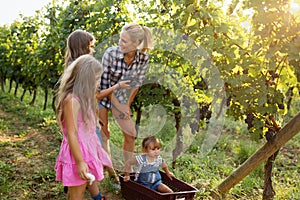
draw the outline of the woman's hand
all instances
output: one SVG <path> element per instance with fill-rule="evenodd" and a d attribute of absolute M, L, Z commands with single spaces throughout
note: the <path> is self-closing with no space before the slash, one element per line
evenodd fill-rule
<path fill-rule="evenodd" d="M 117 82 L 119 83 L 115 85 L 119 88 L 116 89 L 125 89 L 130 88 L 130 82 L 132 81 L 128 80 L 124 80 L 124 81 Z"/>
<path fill-rule="evenodd" d="M 129 86 L 130 80 L 125 80 L 127 81 L 121 81 L 118 83 L 109 88 L 102 90 L 101 90 L 98 88 L 96 89 L 95 94 L 95 98 L 98 100 L 100 100 L 104 98 L 111 98 L 112 94 L 115 91 L 113 90 L 120 89 L 125 89 L 130 88 L 130 84 Z"/>

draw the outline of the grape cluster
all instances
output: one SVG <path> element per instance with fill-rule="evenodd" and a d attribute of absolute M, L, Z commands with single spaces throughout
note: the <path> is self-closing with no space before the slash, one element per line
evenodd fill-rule
<path fill-rule="evenodd" d="M 255 118 L 254 114 L 253 113 L 249 113 L 248 115 L 247 113 L 247 116 L 245 120 L 245 122 L 248 126 L 248 130 L 250 130 L 253 126 L 253 121 Z"/>

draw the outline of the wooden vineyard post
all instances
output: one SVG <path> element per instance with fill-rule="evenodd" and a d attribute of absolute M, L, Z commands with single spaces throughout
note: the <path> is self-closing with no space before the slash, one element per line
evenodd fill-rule
<path fill-rule="evenodd" d="M 211 197 L 215 199 L 219 199 L 235 185 L 245 177 L 252 171 L 258 167 L 261 163 L 272 155 L 284 145 L 288 141 L 300 131 L 300 112 L 292 119 L 275 135 L 272 143 L 268 142 L 259 149 L 250 157 L 238 168 L 229 176 L 221 183 L 217 187 L 214 191 L 211 192 Z"/>

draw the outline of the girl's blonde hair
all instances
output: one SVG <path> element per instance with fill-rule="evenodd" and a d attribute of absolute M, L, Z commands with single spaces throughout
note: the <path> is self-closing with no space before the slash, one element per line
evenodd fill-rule
<path fill-rule="evenodd" d="M 129 36 L 132 42 L 138 41 L 140 44 L 138 48 L 143 52 L 148 52 L 152 49 L 153 45 L 152 33 L 151 32 L 149 28 L 145 26 L 141 26 L 138 24 L 134 23 L 132 24 L 128 24 L 124 26 L 123 25 L 122 31 L 128 33 Z"/>
<path fill-rule="evenodd" d="M 86 31 L 78 29 L 78 30 L 73 31 L 68 37 L 67 39 L 67 43 L 65 57 L 65 68 L 67 68 L 74 60 L 80 56 L 85 54 L 89 54 L 90 52 L 89 46 L 92 41 L 96 41 L 95 40 L 94 36 L 90 33 Z"/>
<path fill-rule="evenodd" d="M 77 98 L 80 104 L 82 115 L 83 120 L 87 125 L 87 119 L 93 119 L 92 116 L 89 116 L 90 110 L 91 108 L 94 112 L 96 84 L 99 83 L 99 78 L 103 70 L 101 65 L 99 61 L 95 59 L 92 55 L 86 54 L 77 58 L 64 72 L 60 78 L 58 82 L 59 86 L 57 93 L 57 97 L 56 118 L 59 125 L 61 125 L 63 105 L 65 98 L 70 94 Z M 70 113 L 64 113 L 67 114 L 72 114 Z"/>

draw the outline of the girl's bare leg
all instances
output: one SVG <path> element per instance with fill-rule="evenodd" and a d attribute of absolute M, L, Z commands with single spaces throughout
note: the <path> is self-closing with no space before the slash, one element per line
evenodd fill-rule
<path fill-rule="evenodd" d="M 88 183 L 88 189 L 91 195 L 91 196 L 95 196 L 95 195 L 99 194 L 99 190 L 98 186 L 97 181 L 95 181 L 91 184 L 93 185 L 89 185 Z"/>
<path fill-rule="evenodd" d="M 111 156 L 109 146 L 109 142 L 110 134 L 108 126 L 108 109 L 106 108 L 100 108 L 98 111 L 98 115 L 101 128 L 100 133 L 101 131 L 102 141 L 102 146 L 105 151 Z"/>
<path fill-rule="evenodd" d="M 102 144 L 103 149 L 107 152 L 110 157 L 111 157 L 111 155 L 109 143 L 110 134 L 108 124 L 108 109 L 106 108 L 102 108 L 98 110 L 98 114 L 101 128 Z M 115 177 L 115 182 L 119 183 L 119 180 L 117 175 L 113 167 L 106 167 L 107 172 L 108 170 L 109 175 Z"/>
<path fill-rule="evenodd" d="M 67 200 L 82 200 L 84 199 L 84 195 L 86 188 L 87 184 L 82 184 L 84 185 L 76 186 L 70 186 L 68 187 Z"/>
<path fill-rule="evenodd" d="M 134 123 L 131 117 L 126 117 L 124 118 L 122 113 L 114 107 L 112 107 L 112 111 L 113 115 L 117 122 L 120 127 L 121 131 L 122 131 L 124 136 L 124 140 L 122 149 L 123 151 L 123 155 L 124 163 L 130 158 L 133 156 L 135 141 L 136 135 L 136 131 Z"/>

